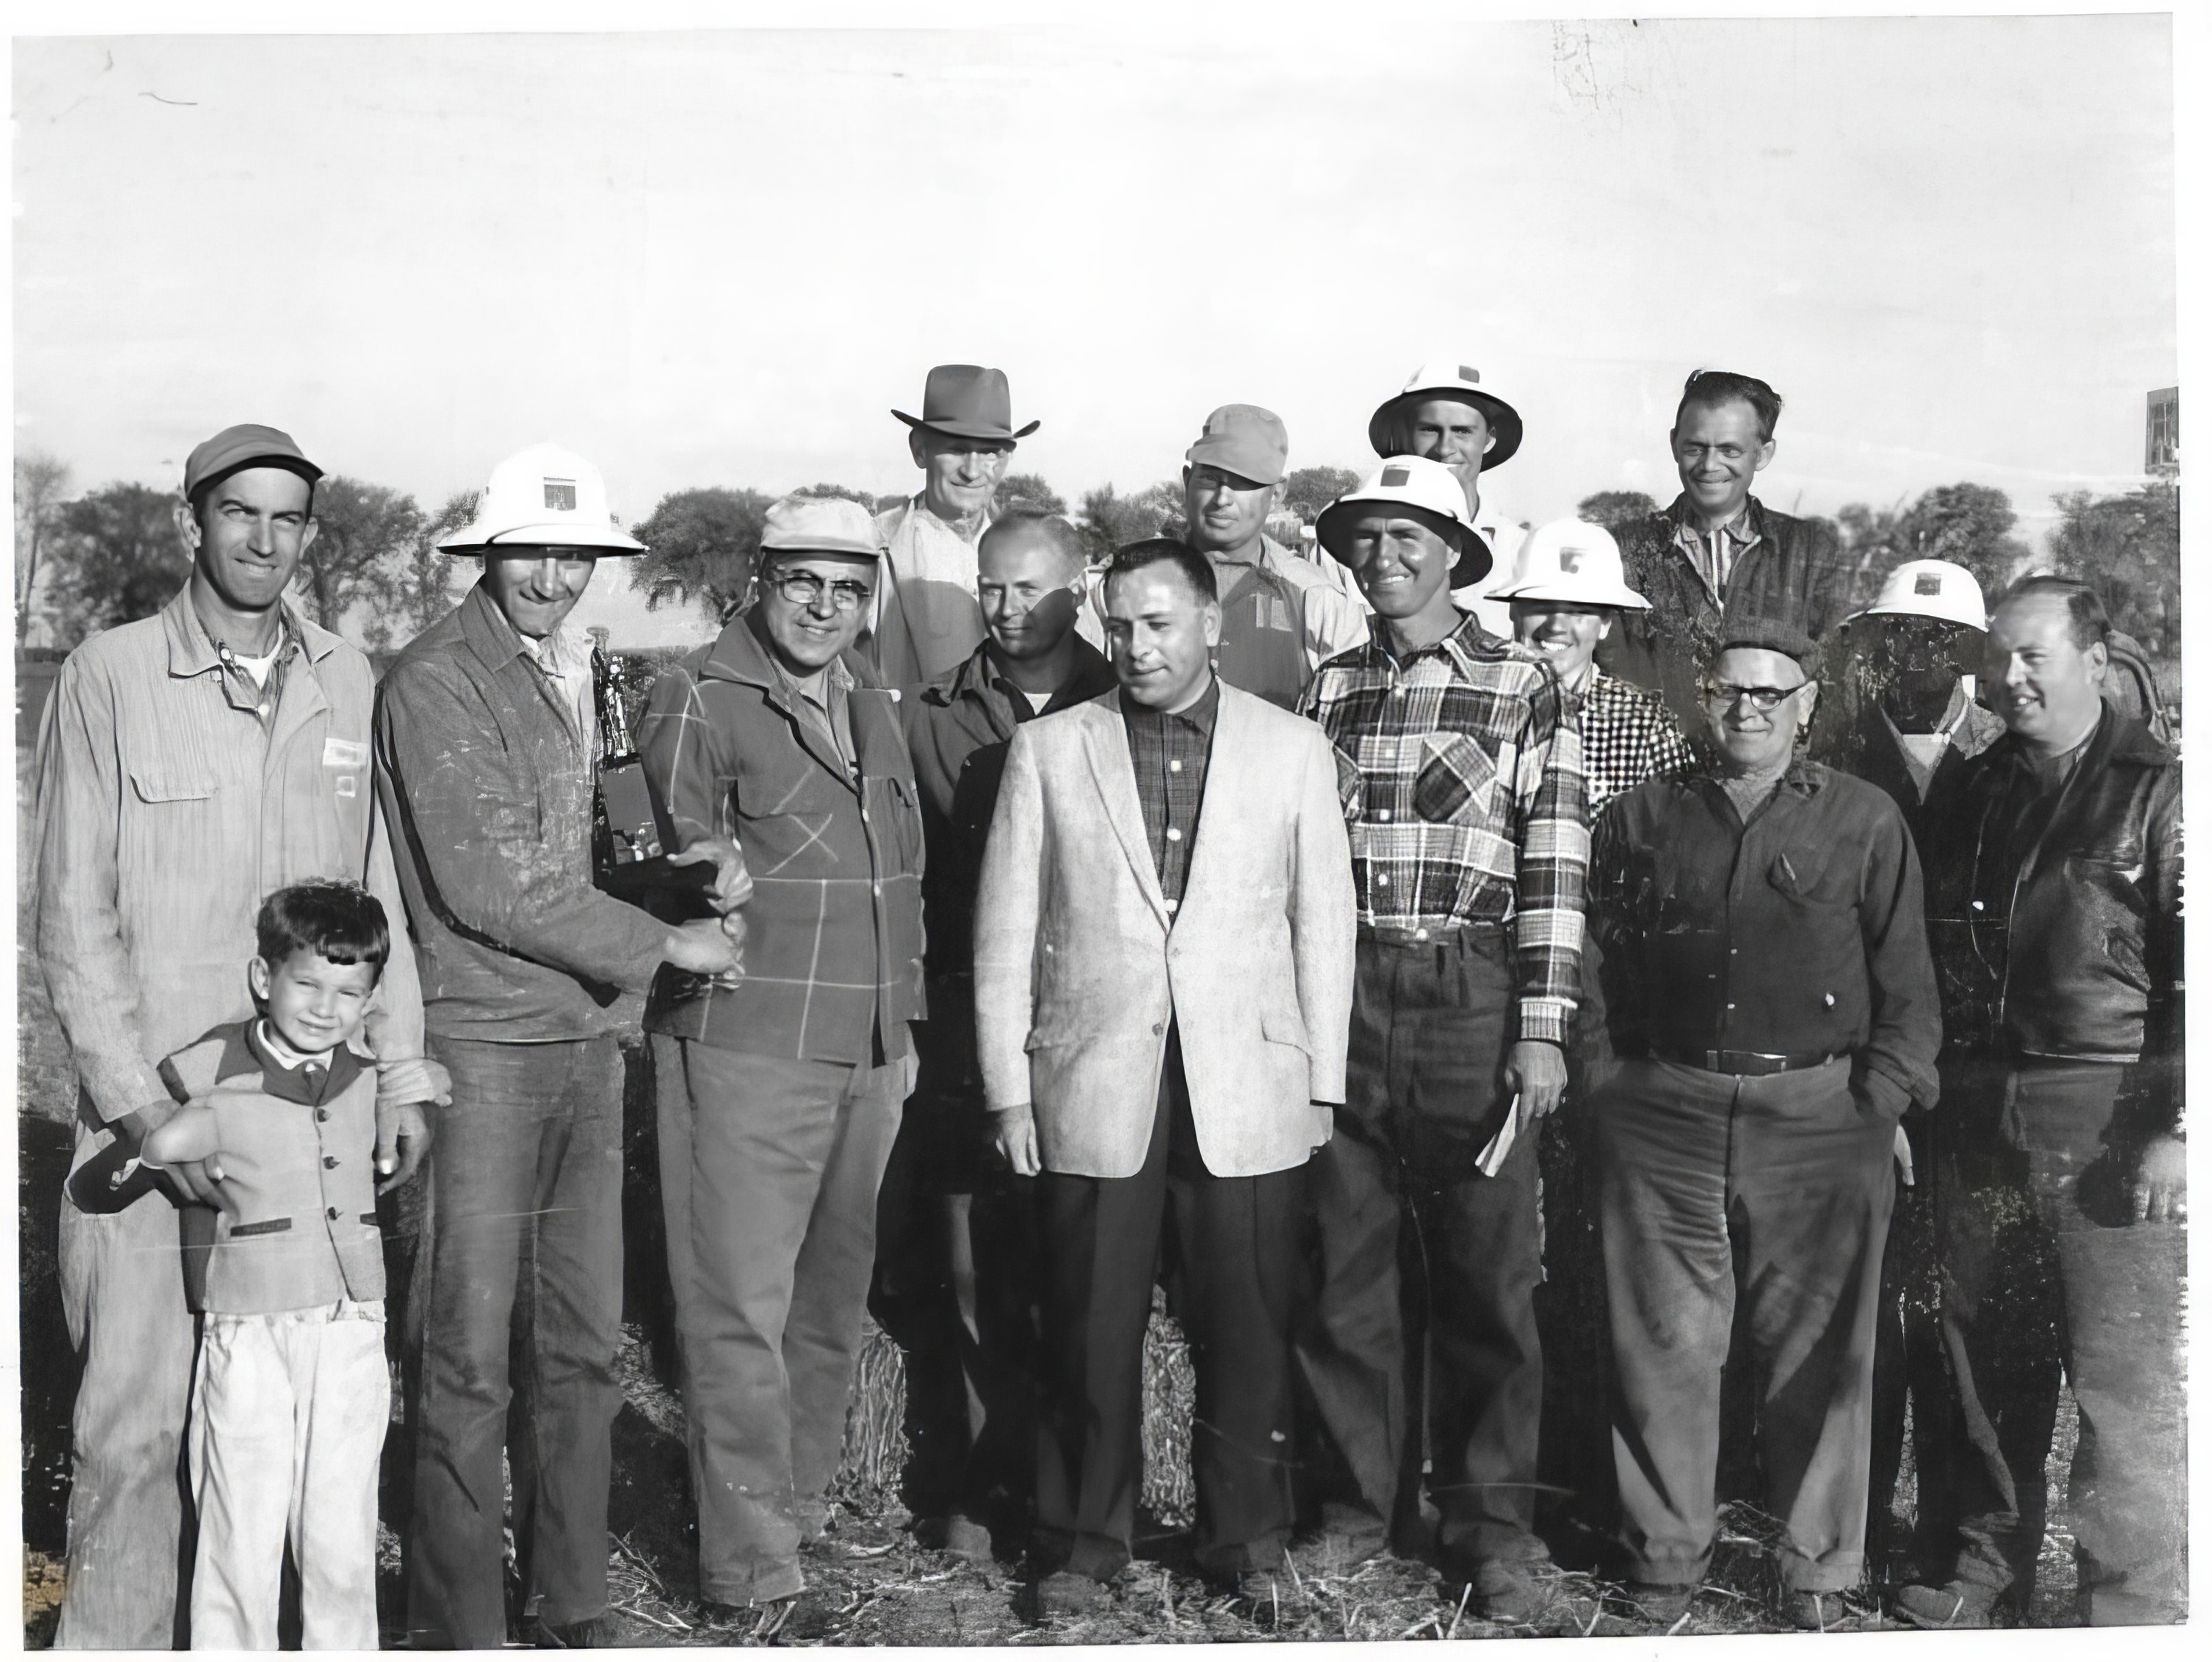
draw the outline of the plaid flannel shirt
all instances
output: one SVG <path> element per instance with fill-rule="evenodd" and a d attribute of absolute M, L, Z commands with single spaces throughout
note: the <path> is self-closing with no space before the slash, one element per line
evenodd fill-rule
<path fill-rule="evenodd" d="M 1325 664 L 1301 704 L 1331 737 L 1350 833 L 1360 923 L 1369 928 L 1437 931 L 1484 920 L 1513 926 L 1522 1038 L 1563 1044 L 1577 993 L 1588 850 L 1581 737 L 1554 673 L 1535 651 L 1498 639 L 1468 615 L 1449 637 L 1399 662 L 1385 646 L 1379 618 L 1367 643 Z"/>
<path fill-rule="evenodd" d="M 1192 707 L 1174 715 L 1139 706 L 1122 694 L 1121 706 L 1147 834 L 1166 908 L 1172 913 L 1179 907 L 1186 884 L 1191 850 L 1201 808 L 1215 722 L 1220 702 L 1218 680 L 1210 680 L 1206 691 Z"/>
<path fill-rule="evenodd" d="M 1577 698 L 1571 695 L 1581 740 L 1586 781 L 1588 819 L 1594 823 L 1600 809 L 1612 798 L 1650 778 L 1674 773 L 1694 764 L 1695 753 L 1662 697 L 1656 693 L 1609 675 L 1593 667 L 1589 681 Z"/>

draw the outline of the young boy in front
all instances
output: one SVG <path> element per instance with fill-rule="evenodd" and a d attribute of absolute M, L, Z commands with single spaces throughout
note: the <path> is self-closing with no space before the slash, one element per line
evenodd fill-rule
<path fill-rule="evenodd" d="M 376 1476 L 390 1407 L 375 1172 L 394 1164 L 378 1140 L 375 1065 L 355 1047 L 391 947 L 380 903 L 353 885 L 325 880 L 280 889 L 262 905 L 248 979 L 261 1015 L 218 1027 L 161 1063 L 161 1078 L 184 1108 L 145 1139 L 141 1161 L 153 1166 L 199 1160 L 222 1192 L 222 1211 L 185 1213 L 187 1288 L 203 1318 L 187 1443 L 199 1528 L 189 1613 L 194 1648 L 276 1648 L 280 1575 L 288 1532 L 301 1580 L 303 1647 L 375 1650 Z M 414 1123 L 386 1130 L 428 1139 L 417 1110 Z"/>

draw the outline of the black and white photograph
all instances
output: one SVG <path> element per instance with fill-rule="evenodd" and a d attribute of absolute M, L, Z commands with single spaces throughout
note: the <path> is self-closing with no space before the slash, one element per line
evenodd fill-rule
<path fill-rule="evenodd" d="M 2173 10 L 1747 6 L 1600 16 L 1564 3 L 888 7 L 677 0 L 23 3 L 10 19 L 17 1227 L 12 1283 L 24 1647 L 105 1651 L 1625 1641 L 1786 1646 L 1844 1633 L 1987 1656 L 2022 1630 L 2101 1627 L 2178 1657 L 2192 1609 L 2184 892 L 2185 581 L 2180 381 L 2203 354 L 2207 17 Z"/>

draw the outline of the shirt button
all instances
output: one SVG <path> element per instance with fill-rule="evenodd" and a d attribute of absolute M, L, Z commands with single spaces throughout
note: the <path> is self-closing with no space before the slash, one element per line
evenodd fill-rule
<path fill-rule="evenodd" d="M 1166 910 L 1172 915 L 1177 909 L 1178 903 L 1174 898 L 1164 898 L 1164 906 Z"/>
<path fill-rule="evenodd" d="M 1155 1023 L 1152 1030 L 1155 1037 L 1164 1033 L 1164 1024 L 1159 1023 Z"/>
<path fill-rule="evenodd" d="M 318 1108 L 316 1117 L 319 1122 L 326 1122 L 330 1117 L 330 1111 L 326 1108 Z"/>
<path fill-rule="evenodd" d="M 340 1217 L 340 1209 L 334 1205 L 327 1208 L 326 1216 L 331 1221 L 336 1221 Z"/>
<path fill-rule="evenodd" d="M 1169 827 L 1165 833 L 1167 840 L 1170 842 L 1180 842 L 1182 834 L 1179 830 L 1174 827 Z"/>
<path fill-rule="evenodd" d="M 1417 928 L 1414 932 L 1413 938 L 1417 941 L 1425 941 L 1428 938 L 1428 931 L 1425 928 Z"/>
<path fill-rule="evenodd" d="M 1388 873 L 1377 873 L 1375 877 L 1375 880 L 1377 885 L 1387 886 L 1389 880 Z"/>
<path fill-rule="evenodd" d="M 1837 1001 L 1835 995 L 1832 992 L 1823 994 L 1823 1002 L 1825 1007 L 1833 1008 Z"/>
<path fill-rule="evenodd" d="M 1734 1002 L 1730 1002 L 1725 1005 L 1726 1010 L 1733 1012 L 1737 1007 Z"/>
<path fill-rule="evenodd" d="M 1171 772 L 1179 773 L 1182 770 L 1182 764 L 1179 758 L 1170 758 L 1169 768 Z"/>
<path fill-rule="evenodd" d="M 870 817 L 868 809 L 864 806 L 860 810 L 860 817 L 865 824 L 868 822 Z"/>
<path fill-rule="evenodd" d="M 340 1163 L 335 1156 L 326 1156 L 323 1159 L 323 1164 L 325 1169 L 335 1169 Z"/>
<path fill-rule="evenodd" d="M 877 898 L 880 898 L 883 892 L 881 883 L 878 881 L 872 884 L 872 892 Z"/>
<path fill-rule="evenodd" d="M 1378 811 L 1378 820 L 1382 823 L 1389 823 L 1392 817 L 1390 810 L 1385 809 Z"/>

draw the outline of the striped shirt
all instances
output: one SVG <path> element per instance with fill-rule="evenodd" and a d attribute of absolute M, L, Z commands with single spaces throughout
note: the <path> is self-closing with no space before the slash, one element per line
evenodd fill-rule
<path fill-rule="evenodd" d="M 1675 521 L 1675 542 L 1718 605 L 1739 557 L 1760 539 L 1747 502 L 1728 524 L 1706 533 L 1702 530 L 1694 514 L 1688 511 L 1686 504 Z"/>
<path fill-rule="evenodd" d="M 1614 796 L 1650 778 L 1676 772 L 1694 764 L 1695 754 L 1660 695 L 1593 668 L 1589 681 L 1580 695 L 1570 695 L 1581 738 L 1586 779 L 1588 817 L 1594 823 L 1600 809 Z"/>
<path fill-rule="evenodd" d="M 1325 664 L 1302 704 L 1331 737 L 1350 834 L 1361 925 L 1419 938 L 1474 921 L 1513 924 L 1522 1038 L 1563 1044 L 1577 991 L 1588 849 L 1581 739 L 1553 671 L 1537 652 L 1489 635 L 1471 615 L 1448 637 L 1400 662 L 1389 649 L 1378 619 L 1368 643 Z"/>

